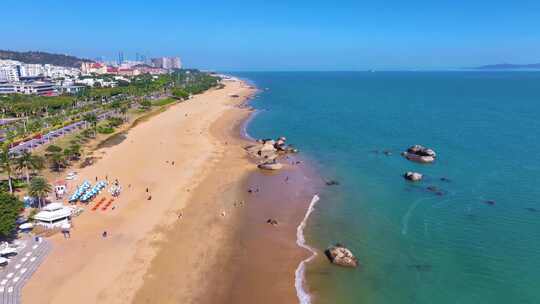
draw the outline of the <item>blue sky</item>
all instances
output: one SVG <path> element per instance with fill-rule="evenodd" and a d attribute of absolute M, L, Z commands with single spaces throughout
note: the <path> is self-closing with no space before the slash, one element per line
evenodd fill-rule
<path fill-rule="evenodd" d="M 137 52 L 151 56 L 168 55 L 180 55 L 186 66 L 222 70 L 360 70 L 373 68 L 380 69 L 437 69 L 506 62 L 519 63 L 540 63 L 540 1 L 457 0 L 389 1 L 380 0 L 364 1 L 278 1 L 192 1 L 155 0 L 151 1 L 62 1 L 36 1 L 2 0 L 0 14 L 0 49 L 25 50 L 41 50 L 94 58 L 99 56 L 113 59 L 120 50 L 130 59 Z"/>

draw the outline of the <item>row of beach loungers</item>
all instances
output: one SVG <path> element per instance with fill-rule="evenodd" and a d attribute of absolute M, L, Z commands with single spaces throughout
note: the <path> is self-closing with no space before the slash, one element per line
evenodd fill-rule
<path fill-rule="evenodd" d="M 114 198 L 112 198 L 107 201 L 108 200 L 104 197 L 102 197 L 91 210 L 94 211 L 95 211 L 101 207 L 102 212 L 103 211 L 106 211 L 110 205 L 114 202 Z M 103 207 L 100 206 L 103 205 Z"/>

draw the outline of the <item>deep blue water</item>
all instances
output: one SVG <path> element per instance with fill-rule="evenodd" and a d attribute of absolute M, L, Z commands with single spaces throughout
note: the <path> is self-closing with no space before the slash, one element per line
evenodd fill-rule
<path fill-rule="evenodd" d="M 320 250 L 337 241 L 344 243 L 358 256 L 362 266 L 354 271 L 330 265 L 321 255 L 307 270 L 308 289 L 314 295 L 316 303 L 415 303 L 460 304 L 499 303 L 540 303 L 540 72 L 279 72 L 257 73 L 232 73 L 250 80 L 263 90 L 251 104 L 262 111 L 247 128 L 253 137 L 287 136 L 315 166 L 322 178 L 337 179 L 341 185 L 325 188 L 320 195 L 321 200 L 309 221 L 306 233 L 308 243 Z M 436 150 L 439 156 L 435 164 L 423 165 L 406 161 L 398 154 L 412 144 L 423 144 Z M 424 180 L 415 184 L 404 181 L 401 175 L 410 169 L 425 174 Z M 440 196 L 425 189 L 433 185 L 445 194 Z M 382 150 L 392 150 L 392 156 L 383 155 Z M 440 181 L 445 176 L 450 182 Z M 487 200 L 496 201 L 492 206 Z"/>

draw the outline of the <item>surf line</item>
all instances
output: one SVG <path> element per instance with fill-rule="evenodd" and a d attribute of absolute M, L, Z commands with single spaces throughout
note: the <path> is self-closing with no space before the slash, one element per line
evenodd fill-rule
<path fill-rule="evenodd" d="M 308 219 L 311 213 L 313 212 L 315 204 L 320 200 L 319 196 L 315 194 L 312 199 L 309 206 L 303 219 L 300 223 L 297 228 L 297 238 L 296 242 L 298 246 L 307 250 L 312 253 L 309 257 L 301 261 L 298 266 L 295 272 L 295 287 L 296 291 L 300 304 L 311 304 L 311 297 L 305 288 L 305 270 L 306 264 L 313 260 L 317 256 L 317 252 L 313 248 L 306 244 L 304 234 L 304 230 Z"/>

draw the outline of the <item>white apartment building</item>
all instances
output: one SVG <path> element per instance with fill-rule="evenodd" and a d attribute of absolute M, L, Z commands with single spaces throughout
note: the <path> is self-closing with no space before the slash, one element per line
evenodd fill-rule
<path fill-rule="evenodd" d="M 0 66 L 0 82 L 14 82 L 19 81 L 19 76 L 20 76 L 18 67 L 16 66 Z"/>
<path fill-rule="evenodd" d="M 21 94 L 34 95 L 49 96 L 55 94 L 54 85 L 53 83 L 45 82 L 40 82 L 36 81 L 34 82 L 30 82 L 26 83 L 16 82 L 0 84 L 0 95 L 5 94 L 10 94 L 17 93 Z"/>
<path fill-rule="evenodd" d="M 22 77 L 35 77 L 40 76 L 54 78 L 76 77 L 81 74 L 80 70 L 75 68 L 55 66 L 48 64 L 28 64 L 12 60 L 0 60 L 0 81 L 16 82 Z"/>
<path fill-rule="evenodd" d="M 182 66 L 181 63 L 180 57 L 158 57 L 160 58 L 155 58 L 151 59 L 151 61 L 154 67 L 157 67 L 165 69 L 181 69 Z"/>

